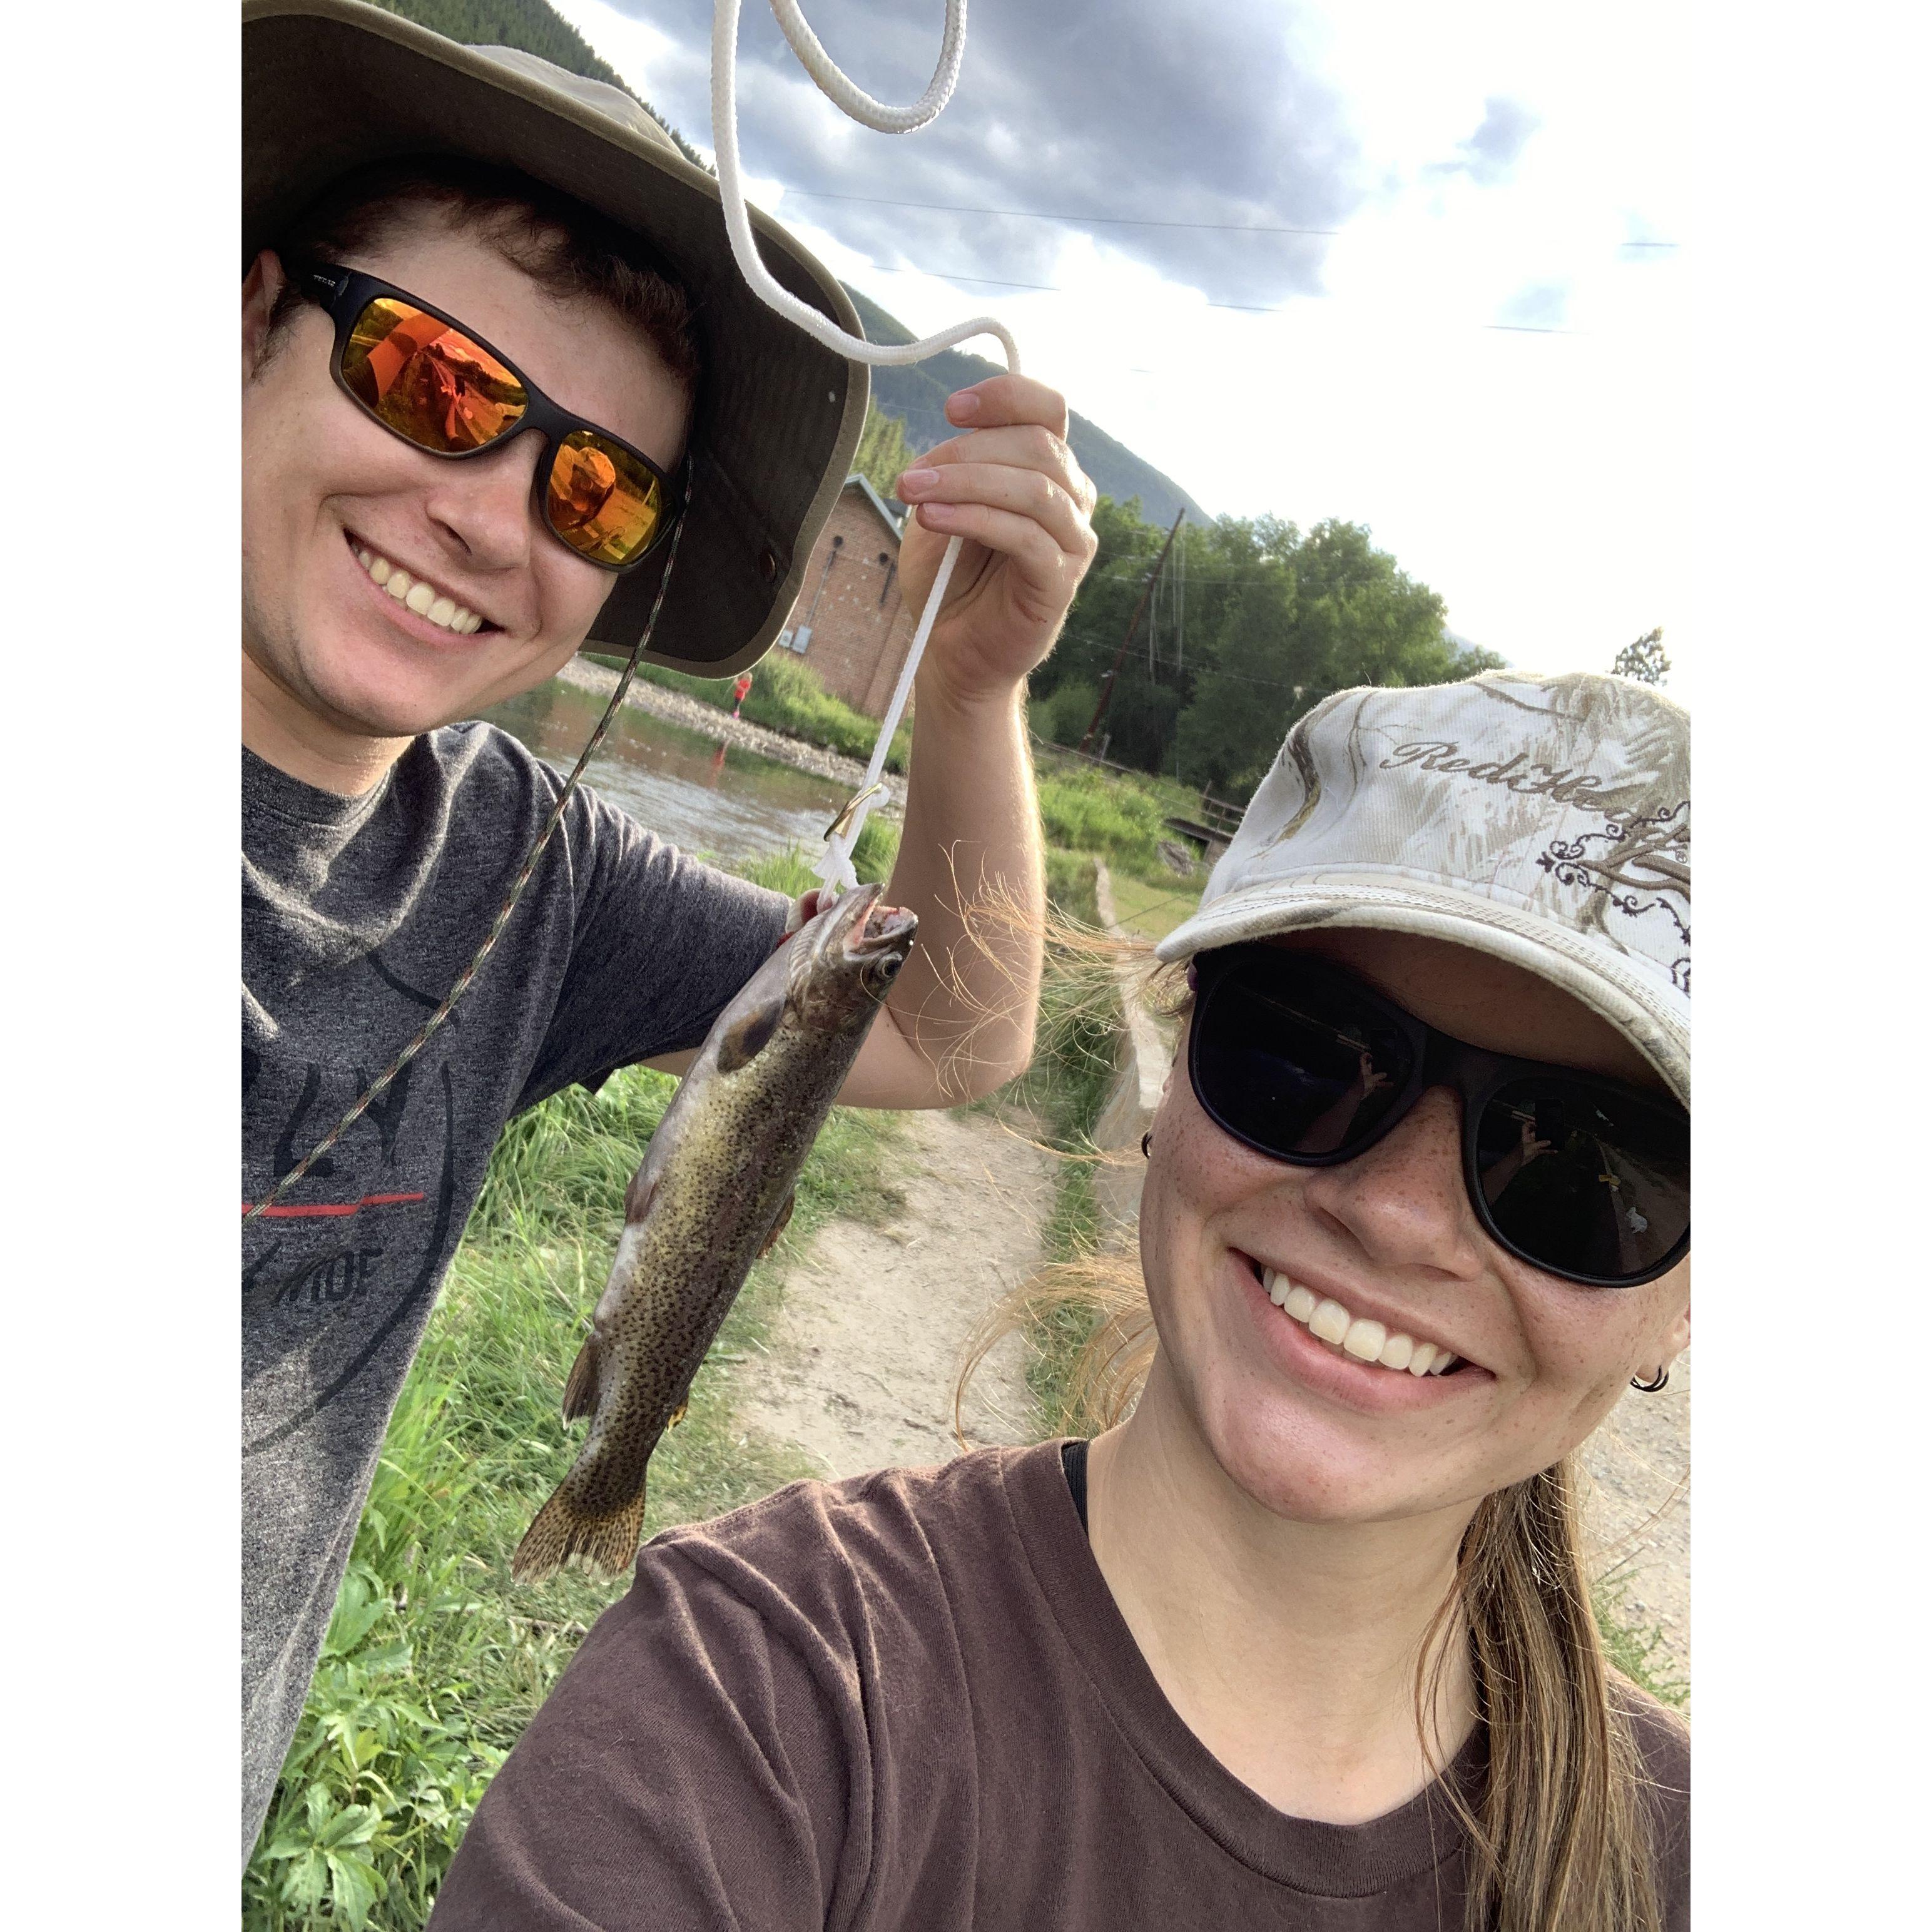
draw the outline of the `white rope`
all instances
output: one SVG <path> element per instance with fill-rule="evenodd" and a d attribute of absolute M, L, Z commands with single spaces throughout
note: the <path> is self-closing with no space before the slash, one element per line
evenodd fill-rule
<path fill-rule="evenodd" d="M 734 257 L 754 293 L 823 346 L 850 359 L 874 366 L 901 366 L 920 362 L 974 335 L 990 334 L 998 340 L 1011 373 L 1021 367 L 1017 346 L 1004 326 L 990 316 L 977 317 L 919 341 L 904 344 L 876 344 L 848 333 L 776 281 L 759 255 L 742 190 L 736 132 L 735 70 L 740 0 L 716 0 L 712 54 L 712 119 L 716 164 L 726 226 Z M 800 62 L 819 89 L 851 118 L 880 132 L 907 133 L 927 124 L 943 110 L 956 85 L 964 49 L 966 0 L 946 0 L 946 20 L 939 62 L 925 94 L 913 106 L 897 109 L 879 102 L 855 86 L 833 63 L 794 0 L 770 0 L 778 22 Z M 962 543 L 956 535 L 949 540 L 867 767 L 866 788 L 877 788 L 938 611 L 943 603 Z M 861 793 L 832 833 L 817 867 L 827 903 L 857 883 L 850 855 L 879 790 Z"/>

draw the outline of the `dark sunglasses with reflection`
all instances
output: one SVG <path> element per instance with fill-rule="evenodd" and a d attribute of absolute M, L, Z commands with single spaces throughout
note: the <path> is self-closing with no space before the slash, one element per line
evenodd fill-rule
<path fill-rule="evenodd" d="M 1198 995 L 1190 1022 L 1189 1072 L 1194 1093 L 1209 1118 L 1246 1147 L 1287 1165 L 1324 1168 L 1355 1159 L 1389 1133 L 1430 1088 L 1446 1085 L 1462 1100 L 1462 1155 L 1469 1198 L 1479 1222 L 1503 1248 L 1533 1266 L 1580 1286 L 1606 1288 L 1635 1286 L 1664 1274 L 1688 1254 L 1690 1241 L 1689 1112 L 1671 1097 L 1568 1068 L 1487 1052 L 1442 1034 L 1336 967 L 1282 947 L 1250 943 L 1198 954 L 1190 975 Z"/>
<path fill-rule="evenodd" d="M 366 413 L 404 441 L 434 456 L 463 459 L 496 448 L 529 430 L 544 436 L 548 460 L 538 466 L 535 488 L 544 526 L 574 553 L 604 571 L 623 573 L 641 565 L 668 536 L 683 494 L 681 485 L 647 456 L 613 434 L 562 410 L 476 332 L 390 283 L 337 265 L 290 264 L 291 286 L 328 313 L 336 328 L 332 370 L 338 387 Z"/>

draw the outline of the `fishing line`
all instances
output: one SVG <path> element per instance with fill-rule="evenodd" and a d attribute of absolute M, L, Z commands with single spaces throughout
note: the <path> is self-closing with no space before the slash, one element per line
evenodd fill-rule
<path fill-rule="evenodd" d="M 689 481 L 672 533 L 664 568 L 647 622 L 600 719 L 564 784 L 488 933 L 445 998 L 392 1061 L 301 1162 L 280 1178 L 262 1200 L 244 1208 L 244 1222 L 265 1214 L 292 1188 L 386 1090 L 447 1020 L 500 939 L 560 823 L 582 774 L 600 746 L 626 694 L 655 629 L 671 577 L 689 506 Z"/>
<path fill-rule="evenodd" d="M 912 344 L 880 345 L 850 334 L 776 282 L 758 254 L 742 190 L 736 130 L 736 60 L 741 0 L 716 0 L 712 46 L 712 118 L 716 172 L 732 253 L 753 292 L 820 344 L 848 359 L 873 366 L 904 366 L 920 362 L 974 335 L 991 334 L 1000 344 L 1010 373 L 1018 373 L 1021 359 L 1012 335 L 995 318 L 981 316 Z M 967 0 L 948 0 L 939 59 L 924 95 L 909 107 L 889 106 L 858 88 L 832 62 L 794 0 L 770 0 L 771 8 L 789 44 L 814 84 L 849 117 L 879 132 L 911 133 L 938 117 L 955 88 L 964 48 Z M 874 801 L 884 794 L 884 764 L 963 544 L 956 534 L 947 543 L 859 790 L 827 830 L 826 849 L 814 869 L 824 882 L 820 903 L 827 904 L 858 883 L 850 855 Z"/>

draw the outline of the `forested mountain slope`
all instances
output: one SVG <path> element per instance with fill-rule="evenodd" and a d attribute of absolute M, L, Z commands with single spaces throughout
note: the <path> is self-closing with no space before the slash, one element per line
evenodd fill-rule
<path fill-rule="evenodd" d="M 873 398 L 880 409 L 902 422 L 908 441 L 916 452 L 931 447 L 954 432 L 943 414 L 946 394 L 1000 371 L 997 364 L 959 350 L 948 350 L 916 366 L 874 369 L 872 373 Z M 1078 412 L 1071 412 L 1069 440 L 1074 453 L 1099 492 L 1120 502 L 1138 496 L 1144 519 L 1165 526 L 1184 507 L 1193 522 L 1213 520 L 1186 491 Z M 911 331 L 850 285 L 845 285 L 869 340 L 896 344 L 914 339 Z"/>

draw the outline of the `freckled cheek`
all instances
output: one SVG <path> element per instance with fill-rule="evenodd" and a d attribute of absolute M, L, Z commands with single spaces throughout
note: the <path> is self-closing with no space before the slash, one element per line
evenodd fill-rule
<path fill-rule="evenodd" d="M 1213 1124 L 1196 1101 L 1184 1067 L 1178 1064 L 1154 1126 L 1154 1150 L 1150 1176 L 1169 1180 L 1177 1193 L 1204 1216 L 1239 1202 L 1244 1196 L 1296 1172 L 1247 1150 Z"/>
<path fill-rule="evenodd" d="M 1243 1166 L 1251 1158 L 1196 1112 L 1191 1120 L 1170 1101 L 1154 1124 L 1155 1151 L 1144 1186 L 1140 1222 L 1140 1244 L 1143 1270 L 1160 1330 L 1171 1347 L 1192 1342 L 1186 1352 L 1198 1354 L 1210 1334 L 1246 1319 L 1229 1297 L 1227 1250 L 1245 1244 L 1231 1232 L 1231 1218 L 1252 1203 L 1258 1183 Z M 1278 1182 L 1277 1172 L 1271 1169 L 1261 1184 Z"/>
<path fill-rule="evenodd" d="M 1197 1202 L 1191 1198 L 1171 1168 L 1150 1173 L 1144 1188 L 1139 1230 L 1142 1270 L 1158 1334 L 1171 1358 L 1184 1365 L 1216 1352 L 1205 1344 L 1214 1318 L 1209 1284 L 1215 1245 Z"/>
<path fill-rule="evenodd" d="M 1648 1310 L 1598 1300 L 1610 1291 L 1573 1290 L 1555 1297 L 1539 1283 L 1538 1291 L 1519 1292 L 1516 1302 L 1538 1380 L 1576 1392 L 1580 1399 L 1615 1400 L 1628 1377 L 1628 1364 L 1641 1349 Z"/>

